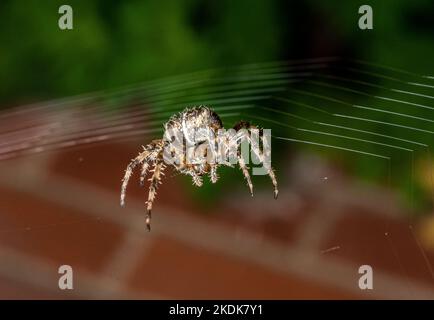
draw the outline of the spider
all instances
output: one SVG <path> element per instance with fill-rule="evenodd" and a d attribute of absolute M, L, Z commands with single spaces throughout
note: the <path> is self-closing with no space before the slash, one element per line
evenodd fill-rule
<path fill-rule="evenodd" d="M 164 126 L 164 133 L 162 139 L 155 140 L 143 147 L 143 151 L 128 164 L 122 182 L 120 200 L 120 205 L 124 206 L 127 185 L 135 167 L 141 164 L 140 183 L 143 187 L 148 171 L 152 172 L 146 206 L 146 226 L 150 232 L 151 214 L 152 208 L 158 186 L 161 182 L 162 176 L 167 165 L 173 166 L 178 172 L 191 176 L 194 186 L 203 186 L 202 177 L 208 173 L 212 184 L 218 181 L 217 168 L 221 165 L 233 166 L 231 162 L 217 162 L 209 160 L 209 155 L 221 152 L 226 156 L 235 149 L 235 158 L 246 180 L 252 196 L 253 196 L 253 186 L 245 160 L 238 149 L 243 141 L 251 142 L 253 131 L 259 132 L 260 139 L 265 147 L 265 140 L 261 130 L 245 121 L 240 121 L 234 125 L 232 132 L 236 131 L 236 135 L 220 134 L 224 129 L 220 117 L 208 106 L 201 105 L 192 107 L 172 116 Z M 271 179 L 274 189 L 274 198 L 277 199 L 278 191 L 275 173 L 271 165 L 264 168 Z M 253 151 L 260 161 L 265 163 L 258 144 L 251 143 Z M 187 150 L 196 152 L 192 161 L 188 161 Z M 187 143 L 187 146 L 177 143 L 176 136 Z M 210 132 L 217 140 L 209 140 Z M 220 144 L 221 148 L 217 151 L 216 146 Z M 170 157 L 173 161 L 166 161 Z"/>

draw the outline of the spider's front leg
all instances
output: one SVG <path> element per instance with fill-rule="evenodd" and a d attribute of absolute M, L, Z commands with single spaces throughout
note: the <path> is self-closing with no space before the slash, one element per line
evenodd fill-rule
<path fill-rule="evenodd" d="M 145 179 L 149 169 L 150 163 L 146 161 L 142 165 L 142 167 L 140 175 L 140 185 L 143 186 L 144 184 Z"/>
<path fill-rule="evenodd" d="M 124 206 L 125 202 L 125 196 L 128 183 L 133 171 L 138 164 L 143 163 L 141 173 L 140 180 L 141 184 L 143 183 L 149 167 L 148 161 L 154 161 L 157 159 L 163 148 L 164 144 L 162 140 L 154 140 L 144 148 L 144 151 L 140 153 L 137 157 L 131 160 L 126 169 L 124 177 L 122 180 L 120 203 L 121 206 Z"/>
<path fill-rule="evenodd" d="M 139 154 L 136 158 L 132 159 L 131 161 L 126 168 L 124 177 L 122 180 L 120 203 L 121 206 L 124 206 L 125 202 L 125 198 L 126 190 L 128 183 L 134 169 L 138 164 L 142 162 L 147 158 L 149 154 L 149 150 L 144 150 L 143 152 Z"/>
<path fill-rule="evenodd" d="M 150 166 L 150 162 L 155 161 L 156 161 L 160 154 L 161 154 L 164 144 L 161 140 L 154 140 L 144 149 L 149 151 L 147 158 L 146 156 L 147 161 L 143 162 L 141 171 L 140 176 L 140 185 L 143 186 L 147 174 Z"/>
<path fill-rule="evenodd" d="M 149 179 L 150 183 L 147 204 L 146 223 L 148 231 L 152 230 L 151 229 L 150 225 L 151 221 L 151 216 L 152 206 L 157 192 L 158 184 L 161 184 L 161 175 L 164 175 L 163 171 L 166 167 L 163 162 L 156 162 L 152 170 L 153 174 L 151 178 Z"/>

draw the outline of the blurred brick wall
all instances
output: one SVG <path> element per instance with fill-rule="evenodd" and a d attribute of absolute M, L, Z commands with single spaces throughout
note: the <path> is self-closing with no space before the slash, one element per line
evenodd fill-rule
<path fill-rule="evenodd" d="M 180 181 L 189 178 L 181 176 L 167 178 L 159 190 L 154 210 L 152 233 L 145 232 L 144 215 L 146 190 L 137 186 L 137 174 L 132 178 L 127 194 L 126 208 L 119 207 L 120 180 L 127 163 L 137 152 L 143 140 L 129 138 L 127 142 L 107 142 L 5 159 L 0 162 L 0 298 L 123 298 L 146 299 L 172 298 L 185 299 L 191 298 L 286 299 L 434 298 L 434 280 L 430 268 L 434 261 L 434 254 L 419 239 L 419 231 L 424 221 L 409 221 L 394 196 L 387 190 L 371 186 L 362 186 L 313 156 L 299 155 L 278 172 L 281 187 L 279 199 L 274 201 L 271 189 L 265 187 L 256 190 L 255 197 L 251 198 L 239 172 L 240 184 L 205 215 L 202 208 L 191 200 Z M 64 292 L 58 288 L 58 266 L 70 264 L 74 271 L 74 290 Z M 374 290 L 361 291 L 358 286 L 358 267 L 365 263 L 374 268 Z"/>

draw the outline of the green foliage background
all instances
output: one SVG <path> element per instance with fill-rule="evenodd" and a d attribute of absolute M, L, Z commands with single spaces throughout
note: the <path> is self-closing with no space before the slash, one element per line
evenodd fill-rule
<path fill-rule="evenodd" d="M 360 58 L 383 63 L 417 72 L 434 71 L 434 50 L 432 14 L 434 4 L 429 0 L 340 1 L 336 0 L 318 1 L 236 0 L 205 1 L 193 0 L 175 1 L 139 0 L 121 1 L 111 0 L 77 1 L 1 0 L 0 8 L 0 106 L 4 107 L 22 101 L 42 99 L 116 87 L 122 85 L 206 68 L 273 60 L 349 53 Z M 358 7 L 363 4 L 372 4 L 374 11 L 374 30 L 366 32 L 357 29 Z M 74 10 L 74 31 L 62 31 L 57 27 L 58 9 L 61 4 L 70 4 Z"/>

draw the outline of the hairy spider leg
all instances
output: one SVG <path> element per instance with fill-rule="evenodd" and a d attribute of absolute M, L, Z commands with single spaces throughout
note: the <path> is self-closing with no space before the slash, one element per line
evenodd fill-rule
<path fill-rule="evenodd" d="M 150 160 L 155 160 L 158 156 L 163 148 L 163 144 L 162 140 L 154 140 L 144 148 L 144 151 L 140 153 L 137 157 L 131 160 L 126 169 L 124 177 L 122 180 L 121 192 L 120 201 L 120 205 L 123 206 L 125 205 L 125 198 L 127 186 L 130 178 L 136 166 L 141 163 L 144 162 L 142 169 L 142 175 L 144 170 L 148 170 L 144 168 L 146 163 Z"/>
<path fill-rule="evenodd" d="M 225 151 L 227 152 L 229 157 L 234 153 L 232 152 L 236 152 L 238 164 L 246 180 L 252 197 L 253 197 L 253 186 L 250 175 L 248 169 L 249 169 L 246 164 L 244 159 L 239 149 L 241 144 L 244 139 L 249 139 L 248 135 L 245 134 L 241 132 L 237 132 L 236 136 L 231 136 L 227 137 L 228 144 L 229 148 Z M 231 162 L 227 162 L 228 164 Z"/>
<path fill-rule="evenodd" d="M 161 175 L 164 175 L 163 170 L 167 167 L 161 162 L 156 162 L 151 170 L 153 173 L 152 177 L 149 179 L 150 183 L 149 191 L 148 195 L 148 199 L 146 203 L 147 204 L 146 221 L 146 225 L 149 232 L 151 229 L 150 222 L 151 224 L 151 218 L 152 206 L 156 196 L 157 192 L 158 184 L 161 184 Z"/>
<path fill-rule="evenodd" d="M 150 163 L 148 161 L 144 161 L 146 162 L 143 162 L 141 171 L 140 176 L 140 185 L 143 186 L 144 184 L 145 179 L 149 169 Z"/>
<path fill-rule="evenodd" d="M 217 171 L 218 165 L 216 164 L 211 164 L 210 167 L 211 165 L 210 174 L 210 178 L 212 183 L 216 183 L 219 177 L 218 176 Z"/>
<path fill-rule="evenodd" d="M 238 152 L 237 156 L 238 160 L 239 167 L 240 167 L 247 181 L 248 186 L 250 190 L 251 195 L 253 198 L 253 186 L 250 175 L 249 176 L 248 168 L 245 163 L 244 159 L 241 154 L 241 153 Z"/>
<path fill-rule="evenodd" d="M 190 170 L 189 173 L 192 177 L 193 184 L 196 186 L 201 187 L 203 185 L 203 181 L 202 177 L 197 174 L 198 173 L 193 170 Z"/>
<path fill-rule="evenodd" d="M 264 158 L 263 156 L 265 151 L 267 154 L 267 156 L 270 156 L 270 147 L 268 144 L 268 142 L 264 137 L 261 131 L 260 130 L 259 136 L 263 146 L 263 147 L 261 152 L 259 145 L 253 142 L 250 136 L 249 138 L 251 143 L 252 149 L 256 156 L 259 158 L 260 162 L 264 164 Z M 264 166 L 264 167 L 272 182 L 274 189 L 274 198 L 277 199 L 278 197 L 278 187 L 276 178 L 274 170 L 269 164 L 268 166 Z M 259 130 L 257 127 L 252 126 L 249 130 L 254 129 Z"/>
<path fill-rule="evenodd" d="M 187 163 L 187 157 L 184 155 L 182 155 L 179 160 L 180 160 L 180 164 L 177 170 L 183 174 L 190 175 L 192 178 L 193 185 L 200 187 L 203 185 L 203 181 L 201 176 L 195 171 L 192 165 Z"/>
<path fill-rule="evenodd" d="M 145 147 L 145 149 L 150 151 L 147 157 L 143 163 L 140 175 L 140 185 L 143 186 L 147 174 L 150 166 L 150 162 L 155 162 L 161 155 L 162 149 L 163 151 L 164 144 L 162 140 L 155 140 L 149 144 Z"/>
<path fill-rule="evenodd" d="M 279 191 L 278 190 L 277 180 L 275 174 L 274 170 L 270 165 L 265 167 L 270 178 L 272 182 L 274 189 L 274 198 L 277 199 Z M 263 150 L 267 150 L 264 152 L 266 152 L 268 157 L 270 156 L 270 145 L 269 147 L 268 142 L 264 137 L 262 133 L 260 136 L 261 141 L 263 145 Z M 263 162 L 263 159 L 259 158 L 261 159 L 261 162 Z"/>
<path fill-rule="evenodd" d="M 243 128 L 247 129 L 251 134 L 251 130 L 254 129 L 259 130 L 259 134 L 260 138 L 265 150 L 269 153 L 270 148 L 263 136 L 261 129 L 245 121 L 239 121 L 233 128 L 237 130 Z M 278 189 L 277 180 L 274 171 L 274 169 L 270 166 L 265 167 L 265 168 L 272 182 L 274 189 L 274 198 L 277 199 L 278 197 Z M 245 138 L 249 141 L 253 151 L 260 161 L 261 163 L 265 163 L 264 162 L 263 156 L 258 144 L 253 142 L 250 135 L 244 134 Z"/>
<path fill-rule="evenodd" d="M 264 152 L 265 152 L 267 156 L 270 156 L 270 147 L 268 144 L 268 142 L 264 137 L 263 133 L 261 129 L 255 126 L 251 125 L 248 130 L 250 131 L 250 136 L 246 138 L 248 138 L 250 142 L 253 151 L 260 161 L 260 162 L 264 164 L 264 156 L 263 158 Z M 270 166 L 264 166 L 266 171 L 270 178 L 272 182 L 274 189 L 274 198 L 277 199 L 278 197 L 278 189 L 276 177 L 274 171 L 274 169 Z M 261 140 L 263 147 L 261 152 L 260 147 L 260 146 L 251 138 L 252 130 L 258 130 L 260 140 Z"/>
<path fill-rule="evenodd" d="M 131 160 L 131 161 L 128 165 L 125 171 L 125 174 L 122 180 L 120 203 L 121 206 L 124 206 L 125 202 L 125 196 L 128 183 L 134 169 L 137 165 L 145 160 L 149 154 L 149 150 L 144 150 L 146 151 L 141 152 L 137 157 Z"/>

